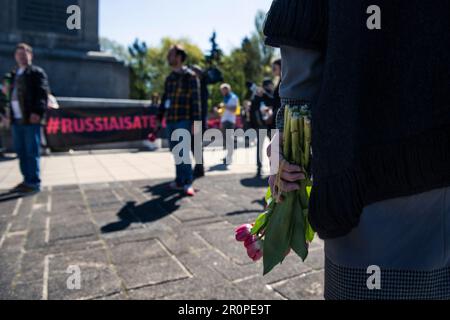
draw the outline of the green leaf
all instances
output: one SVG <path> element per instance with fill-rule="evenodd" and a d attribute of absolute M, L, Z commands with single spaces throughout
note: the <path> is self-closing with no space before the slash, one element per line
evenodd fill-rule
<path fill-rule="evenodd" d="M 315 232 L 312 227 L 309 221 L 309 210 L 305 209 L 303 212 L 305 221 L 306 231 L 305 233 L 306 241 L 310 243 L 314 240 L 315 236 Z"/>
<path fill-rule="evenodd" d="M 307 186 L 306 188 L 309 199 L 310 198 L 312 189 L 312 186 Z"/>
<path fill-rule="evenodd" d="M 308 181 L 304 180 L 300 182 L 300 189 L 297 191 L 299 200 L 300 201 L 300 205 L 302 209 L 301 212 L 304 209 L 309 207 L 309 197 L 307 193 L 307 182 Z"/>
<path fill-rule="evenodd" d="M 272 197 L 271 188 L 269 187 L 266 193 L 265 200 L 266 198 L 266 201 L 270 199 Z"/>
<path fill-rule="evenodd" d="M 285 260 L 286 254 L 290 248 L 292 228 L 292 212 L 294 201 L 296 197 L 296 193 L 294 192 L 285 195 L 284 201 L 275 205 L 266 227 L 264 246 L 263 250 L 264 254 L 263 260 L 264 264 L 264 275 L 268 274 L 276 266 Z"/>
<path fill-rule="evenodd" d="M 252 235 L 256 235 L 265 227 L 267 220 L 267 212 L 266 212 L 262 214 L 256 219 L 254 226 L 251 231 Z"/>
<path fill-rule="evenodd" d="M 273 200 L 272 195 L 271 188 L 269 187 L 266 193 L 265 198 L 265 199 L 267 206 L 270 206 Z"/>
<path fill-rule="evenodd" d="M 293 232 L 291 242 L 291 246 L 295 253 L 302 258 L 303 261 L 305 261 L 308 255 L 308 249 L 306 241 L 305 232 L 305 221 L 299 198 L 296 197 L 293 208 L 294 212 L 293 225 Z"/>

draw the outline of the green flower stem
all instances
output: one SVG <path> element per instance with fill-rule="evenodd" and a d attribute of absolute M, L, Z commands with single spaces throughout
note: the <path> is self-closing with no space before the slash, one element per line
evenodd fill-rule
<path fill-rule="evenodd" d="M 305 169 L 308 169 L 310 164 L 311 150 L 311 142 L 312 138 L 311 133 L 311 120 L 307 117 L 305 117 L 304 122 L 304 165 Z"/>
<path fill-rule="evenodd" d="M 285 112 L 285 125 L 283 137 L 283 154 L 286 160 L 288 160 L 291 156 L 291 136 L 290 131 L 291 133 L 290 108 L 286 105 Z"/>

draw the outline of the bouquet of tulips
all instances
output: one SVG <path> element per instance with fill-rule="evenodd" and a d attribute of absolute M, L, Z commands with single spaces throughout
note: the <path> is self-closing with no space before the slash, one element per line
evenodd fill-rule
<path fill-rule="evenodd" d="M 257 218 L 254 224 L 244 225 L 236 229 L 236 240 L 244 243 L 248 254 L 252 260 L 257 261 L 263 258 L 264 266 L 264 275 L 272 271 L 274 267 L 283 262 L 286 256 L 293 250 L 304 261 L 308 255 L 309 244 L 313 241 L 315 233 L 310 225 L 308 217 L 309 199 L 312 183 L 310 172 L 311 153 L 311 120 L 309 106 L 285 106 L 285 113 L 282 152 L 285 160 L 289 163 L 300 166 L 305 171 L 306 179 L 299 182 L 300 186 L 298 190 L 286 193 L 280 192 L 281 174 L 286 161 L 281 161 L 273 193 L 270 188 L 266 195 L 266 211 Z"/>

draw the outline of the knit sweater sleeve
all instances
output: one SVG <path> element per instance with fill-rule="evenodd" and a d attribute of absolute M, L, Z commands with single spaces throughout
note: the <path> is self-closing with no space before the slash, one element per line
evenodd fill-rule
<path fill-rule="evenodd" d="M 277 47 L 284 45 L 309 49 L 324 50 L 326 43 L 328 20 L 328 0 L 274 0 L 265 20 L 264 29 L 264 34 L 266 37 L 265 43 L 270 46 Z"/>
<path fill-rule="evenodd" d="M 322 83 L 323 79 L 324 60 L 323 55 L 320 51 L 284 46 L 281 47 L 282 64 L 283 68 L 281 85 L 280 86 L 280 93 L 282 108 L 277 112 L 276 123 L 277 129 L 283 132 L 284 126 L 284 107 L 287 105 L 294 105 L 301 106 L 306 105 L 310 106 L 317 101 Z"/>

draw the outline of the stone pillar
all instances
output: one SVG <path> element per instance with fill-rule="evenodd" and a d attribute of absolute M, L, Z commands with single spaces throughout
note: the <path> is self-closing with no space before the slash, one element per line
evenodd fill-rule
<path fill-rule="evenodd" d="M 14 65 L 13 55 L 15 47 L 18 42 L 26 42 L 33 46 L 35 54 L 35 63 L 43 67 L 48 73 L 53 93 L 59 96 L 101 98 L 129 98 L 129 72 L 128 68 L 111 56 L 100 52 L 98 19 L 99 13 L 99 0 L 0 0 L 0 75 L 9 71 Z M 69 15 L 66 11 L 67 7 L 75 4 L 81 7 L 81 30 L 67 30 L 66 22 Z"/>

